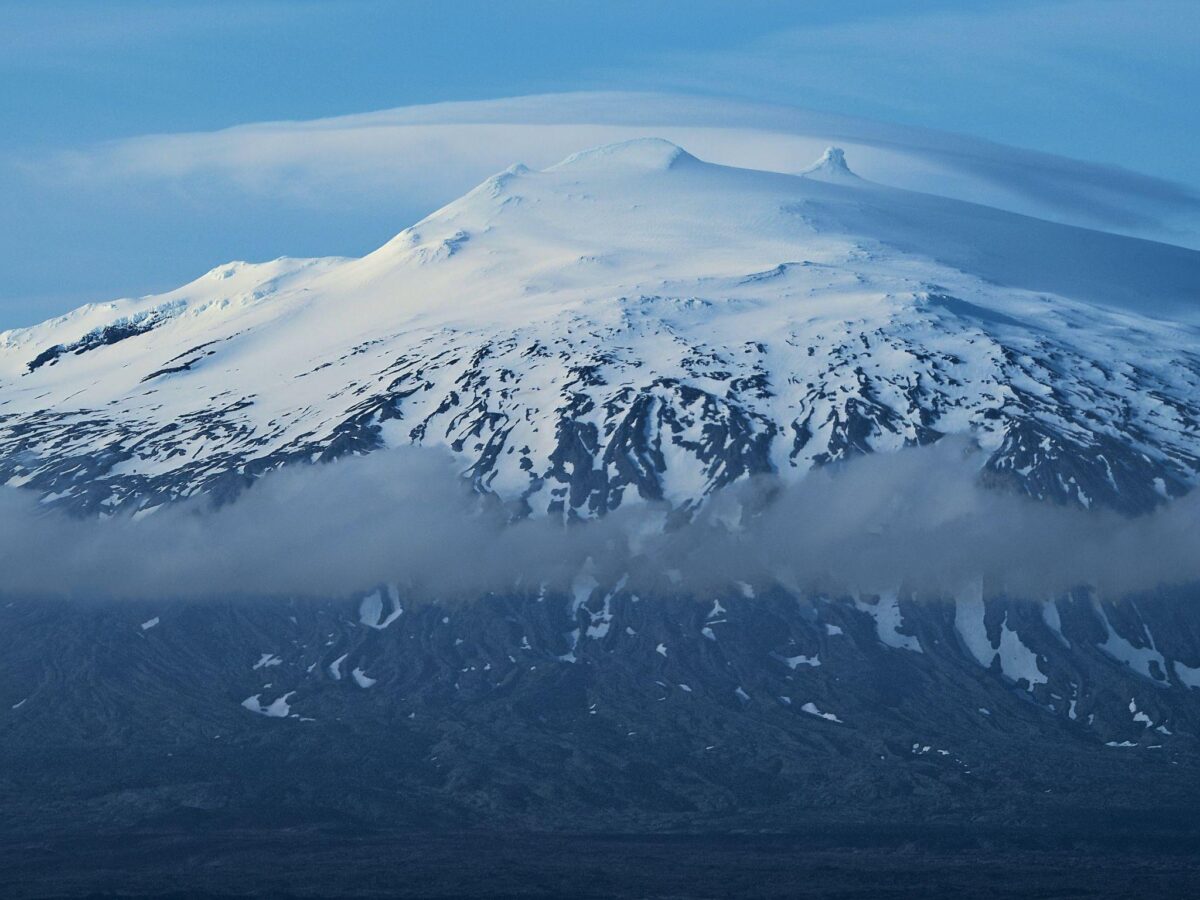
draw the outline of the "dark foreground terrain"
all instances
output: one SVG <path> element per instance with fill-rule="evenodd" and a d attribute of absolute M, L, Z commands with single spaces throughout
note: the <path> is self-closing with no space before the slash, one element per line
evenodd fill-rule
<path fill-rule="evenodd" d="M 781 592 L 667 600 L 641 599 L 596 585 L 573 596 L 493 597 L 457 604 L 413 603 L 390 589 L 338 602 L 104 604 L 2 601 L 0 614 L 0 897 L 109 896 L 487 896 L 1200 897 L 1200 607 L 1190 590 L 1103 603 L 1088 596 L 1063 597 L 1053 606 L 1012 601 L 939 603 L 879 598 L 801 600 Z"/>
<path fill-rule="evenodd" d="M 659 835 L 577 835 L 480 832 L 347 832 L 316 829 L 187 830 L 177 828 L 13 841 L 0 850 L 0 889 L 5 897 L 429 897 L 444 898 L 537 897 L 712 897 L 967 898 L 1194 897 L 1200 886 L 1200 864 L 1195 851 L 1196 837 L 1059 831 L 1054 837 L 1033 832 L 862 826 L 814 827 L 787 834 Z"/>

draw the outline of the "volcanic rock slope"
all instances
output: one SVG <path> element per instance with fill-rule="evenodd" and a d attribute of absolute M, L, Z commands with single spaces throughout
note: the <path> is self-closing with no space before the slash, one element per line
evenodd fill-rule
<path fill-rule="evenodd" d="M 84 307 L 54 321 L 0 335 L 0 480 L 77 515 L 137 514 L 203 492 L 228 500 L 268 470 L 413 444 L 450 448 L 467 479 L 528 515 L 588 519 L 641 501 L 664 501 L 685 516 L 717 488 L 761 472 L 792 480 L 831 462 L 964 435 L 981 447 L 986 482 L 1052 502 L 1141 513 L 1192 489 L 1200 472 L 1200 358 L 1195 305 L 1200 253 L 1048 223 L 859 180 L 835 149 L 799 177 L 715 167 L 659 140 L 587 150 L 541 173 L 514 166 L 364 257 L 224 265 L 170 294 Z M 447 608 L 392 585 L 326 603 L 180 604 L 165 598 L 102 606 L 9 600 L 0 606 L 0 658 L 8 827 L 62 817 L 129 823 L 184 814 L 313 816 L 389 823 L 470 822 L 478 815 L 575 827 L 696 827 L 717 822 L 783 825 L 799 816 L 950 815 L 1009 822 L 1026 815 L 1066 816 L 1097 808 L 1180 809 L 1200 798 L 1200 597 L 1189 587 L 1111 602 L 1081 591 L 1046 603 L 965 594 L 944 605 L 905 597 L 797 598 L 778 586 L 736 586 L 710 597 L 648 599 L 582 576 L 567 595 L 504 596 Z"/>

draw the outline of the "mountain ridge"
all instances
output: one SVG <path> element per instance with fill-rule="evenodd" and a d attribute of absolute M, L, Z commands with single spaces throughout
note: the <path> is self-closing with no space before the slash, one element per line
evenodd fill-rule
<path fill-rule="evenodd" d="M 856 179 L 833 149 L 817 165 L 836 179 L 734 170 L 701 162 L 667 141 L 642 140 L 583 152 L 542 173 L 512 166 L 361 259 L 288 260 L 220 266 L 175 292 L 121 304 L 93 305 L 43 325 L 0 335 L 0 482 L 39 491 L 47 503 L 96 514 L 146 508 L 201 492 L 235 492 L 259 474 L 286 465 L 412 443 L 448 446 L 474 485 L 540 513 L 587 518 L 639 497 L 693 510 L 712 490 L 761 472 L 793 477 L 831 461 L 967 433 L 987 451 L 989 475 L 1035 497 L 1142 512 L 1190 489 L 1200 471 L 1200 364 L 1194 327 L 1046 293 L 1009 287 L 893 246 L 862 222 L 899 220 L 901 208 L 968 210 L 962 203 L 896 191 Z"/>
<path fill-rule="evenodd" d="M 505 542 L 490 550 L 522 577 L 452 594 L 455 574 L 487 570 L 457 508 L 449 533 L 398 470 L 325 488 L 341 518 L 304 505 L 253 507 L 284 478 L 283 496 L 312 497 L 322 476 L 401 458 L 401 447 L 436 447 L 475 510 L 500 498 L 507 536 L 528 525 L 570 537 L 626 519 L 674 535 L 663 524 L 711 514 L 720 535 L 741 524 L 719 501 L 758 475 L 786 486 L 822 484 L 818 470 L 861 458 L 894 463 L 968 444 L 974 482 L 1135 530 L 1150 510 L 1185 511 L 1200 472 L 1200 364 L 1196 327 L 1133 309 L 1013 286 L 938 260 L 985 233 L 1007 238 L 992 249 L 1018 267 L 1031 240 L 1079 271 L 1077 288 L 1113 270 L 1087 271 L 1097 247 L 1133 248 L 1119 264 L 1156 249 L 1070 230 L 868 183 L 715 168 L 655 142 L 596 153 L 547 172 L 510 167 L 364 257 L 225 265 L 166 295 L 84 308 L 45 325 L 0 336 L 0 481 L 19 494 L 34 521 L 131 537 L 132 555 L 118 557 L 86 539 L 68 544 L 75 578 L 61 597 L 0 585 L 1 830 L 21 837 L 69 827 L 119 833 L 183 822 L 252 828 L 264 821 L 347 830 L 477 828 L 696 832 L 931 822 L 951 828 L 1076 828 L 1089 839 L 1148 830 L 1191 847 L 1200 782 L 1200 624 L 1195 583 L 1112 596 L 1084 587 L 1009 595 L 977 578 L 919 593 L 899 575 L 884 590 L 810 590 L 770 565 L 738 583 L 719 553 L 703 561 L 720 577 L 692 580 L 652 557 L 662 587 L 647 591 L 622 566 L 556 553 L 550 541 L 521 548 L 570 570 L 551 584 Z M 840 544 L 847 524 L 893 550 L 893 536 L 845 515 L 837 484 L 794 518 L 765 521 L 779 555 L 799 554 L 790 530 L 816 529 Z M 906 533 L 914 527 L 911 498 L 928 499 L 948 530 L 962 523 L 935 490 L 947 467 L 929 466 L 871 497 Z M 61 584 L 63 547 L 36 532 L 21 564 L 44 593 Z M 272 537 L 298 527 L 301 549 L 223 553 L 252 531 Z M 399 574 L 379 581 L 350 550 L 373 544 Z M 316 565 L 331 579 L 290 593 L 276 570 L 306 579 Z M 217 569 L 233 591 L 177 581 Z M 108 590 L 156 573 L 167 577 L 100 603 Z M 918 554 L 957 579 L 944 546 Z M 407 507 L 406 527 L 389 528 L 382 507 Z M 1002 561 L 1020 571 L 1046 562 L 1034 552 Z M 1146 287 L 1135 265 L 1121 286 L 1132 295 Z M 986 504 L 978 534 L 999 538 Z M 220 513 L 246 516 L 226 535 Z M 310 536 L 342 530 L 337 546 Z M 870 553 L 840 563 L 863 569 Z"/>

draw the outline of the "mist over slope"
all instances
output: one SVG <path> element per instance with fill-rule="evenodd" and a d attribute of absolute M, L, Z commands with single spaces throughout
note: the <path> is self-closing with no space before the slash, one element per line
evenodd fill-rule
<path fill-rule="evenodd" d="M 32 328 L 0 333 L 0 483 L 0 831 L 19 836 L 66 830 L 309 828 L 332 830 L 466 828 L 722 832 L 885 822 L 1115 834 L 1147 823 L 1193 847 L 1200 786 L 1200 553 L 1200 355 L 1196 320 L 1200 253 L 870 183 L 833 147 L 797 176 L 710 165 L 665 140 L 641 140 L 582 151 L 541 172 L 513 165 L 364 257 L 227 264 L 168 294 L 88 306 Z"/>
<path fill-rule="evenodd" d="M 527 591 L 567 594 L 580 579 L 650 596 L 697 596 L 785 587 L 802 595 L 870 595 L 900 590 L 929 600 L 969 596 L 1021 596 L 1048 600 L 1082 587 L 1106 598 L 1200 580 L 1200 559 L 1195 552 L 1200 503 L 1193 494 L 1138 518 L 1047 504 L 979 485 L 982 454 L 953 439 L 932 446 L 867 457 L 787 483 L 765 475 L 718 490 L 691 518 L 681 521 L 663 501 L 625 505 L 603 518 L 569 525 L 543 517 L 513 519 L 513 509 L 469 490 L 448 451 L 406 448 L 314 466 L 291 466 L 266 475 L 231 502 L 215 507 L 207 496 L 156 509 L 149 517 L 78 518 L 17 491 L 0 493 L 0 562 L 7 596 L 63 596 L 81 599 L 210 599 L 226 597 L 343 597 L 366 593 L 379 584 L 400 585 L 411 598 L 448 601 Z"/>

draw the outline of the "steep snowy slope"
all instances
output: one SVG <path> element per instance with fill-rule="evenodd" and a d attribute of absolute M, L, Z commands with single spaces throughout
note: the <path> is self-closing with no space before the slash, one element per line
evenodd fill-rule
<path fill-rule="evenodd" d="M 828 461 L 969 433 L 985 449 L 989 473 L 1033 495 L 1136 511 L 1188 490 L 1200 472 L 1199 252 L 1079 229 L 863 181 L 834 150 L 799 177 L 711 166 L 662 140 L 639 140 L 582 152 L 541 173 L 513 166 L 361 259 L 288 260 L 223 266 L 166 295 L 85 307 L 39 326 L 0 334 L 0 482 L 38 490 L 48 502 L 87 512 L 144 509 L 199 491 L 228 493 L 275 466 L 412 443 L 449 446 L 477 485 L 543 514 L 591 516 L 641 497 L 691 508 L 713 489 L 755 472 L 797 476 Z"/>

